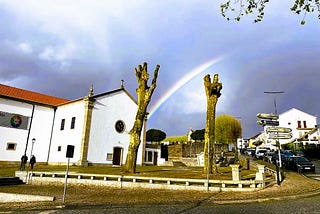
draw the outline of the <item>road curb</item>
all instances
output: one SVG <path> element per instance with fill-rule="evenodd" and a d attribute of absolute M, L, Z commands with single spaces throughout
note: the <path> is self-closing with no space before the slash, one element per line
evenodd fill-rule
<path fill-rule="evenodd" d="M 288 200 L 292 200 L 300 198 L 304 198 L 320 195 L 320 187 L 319 189 L 313 190 L 309 192 L 295 195 L 282 196 L 276 197 L 265 198 L 251 199 L 238 199 L 222 200 L 224 199 L 214 201 L 213 203 L 222 205 L 225 204 L 230 204 L 249 203 L 259 203 L 269 201 L 275 201 Z"/>
<path fill-rule="evenodd" d="M 0 193 L 0 201 L 1 203 L 14 202 L 24 202 L 47 201 L 54 201 L 55 199 L 55 197 L 48 196 L 44 196 L 30 195 L 24 194 L 6 193 Z"/>

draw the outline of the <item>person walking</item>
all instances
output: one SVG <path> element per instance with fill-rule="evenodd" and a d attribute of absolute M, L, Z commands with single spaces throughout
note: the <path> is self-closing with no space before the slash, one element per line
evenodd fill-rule
<path fill-rule="evenodd" d="M 28 160 L 28 157 L 25 155 L 24 154 L 21 158 L 21 164 L 20 168 L 21 172 L 23 170 L 25 170 L 25 166 Z"/>
<path fill-rule="evenodd" d="M 30 165 L 31 169 L 33 169 L 35 162 L 36 164 L 36 159 L 34 155 L 33 154 L 30 160 Z"/>

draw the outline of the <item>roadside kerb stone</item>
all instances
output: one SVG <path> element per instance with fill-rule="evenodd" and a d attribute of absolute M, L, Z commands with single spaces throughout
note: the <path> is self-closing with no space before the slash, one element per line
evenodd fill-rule
<path fill-rule="evenodd" d="M 257 203 L 269 201 L 273 201 L 288 200 L 292 200 L 302 198 L 310 197 L 318 195 L 320 195 L 320 189 L 316 189 L 318 190 L 315 190 L 308 192 L 295 195 L 284 196 L 276 197 L 270 197 L 254 199 L 240 199 L 222 200 L 216 200 L 212 203 L 219 204 L 232 204 L 251 203 Z"/>
<path fill-rule="evenodd" d="M 42 196 L 30 195 L 22 194 L 4 193 L 0 193 L 0 202 L 4 203 L 9 202 L 23 202 L 46 201 L 54 201 L 55 199 L 55 197 L 46 196 Z"/>

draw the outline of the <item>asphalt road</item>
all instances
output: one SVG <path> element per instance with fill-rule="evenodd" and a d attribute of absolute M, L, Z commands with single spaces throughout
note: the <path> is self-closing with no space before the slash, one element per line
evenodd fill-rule
<path fill-rule="evenodd" d="M 27 212 L 30 213 L 40 213 L 44 214 L 55 213 L 68 213 L 72 214 L 89 213 L 97 214 L 104 213 L 146 213 L 155 214 L 160 213 L 167 214 L 184 214 L 199 213 L 204 214 L 208 213 L 223 214 L 238 213 L 249 214 L 253 213 L 256 214 L 260 213 L 267 214 L 281 213 L 282 214 L 306 213 L 311 214 L 316 213 L 320 213 L 320 195 L 311 197 L 292 200 L 271 201 L 251 203 L 235 204 L 217 204 L 213 201 L 208 200 L 206 201 L 200 201 L 196 203 L 162 204 L 131 204 L 118 206 L 116 205 L 112 205 L 88 207 L 69 208 L 59 209 L 37 212 Z"/>
<path fill-rule="evenodd" d="M 311 161 L 314 163 L 315 167 L 315 173 L 305 173 L 305 177 L 306 176 L 310 178 L 314 178 L 312 179 L 319 180 L 320 182 L 320 160 L 313 160 L 315 161 Z"/>

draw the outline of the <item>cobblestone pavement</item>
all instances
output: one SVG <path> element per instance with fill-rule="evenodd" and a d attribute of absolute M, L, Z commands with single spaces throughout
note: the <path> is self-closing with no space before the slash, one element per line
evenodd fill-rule
<path fill-rule="evenodd" d="M 300 200 L 304 198 L 312 198 L 320 196 L 320 182 L 301 175 L 294 172 L 285 172 L 285 178 L 279 187 L 275 184 L 263 190 L 252 192 L 222 192 L 218 193 L 214 192 L 200 192 L 157 190 L 142 190 L 138 189 L 134 191 L 127 189 L 110 189 L 88 186 L 69 186 L 65 209 L 56 208 L 61 205 L 61 197 L 59 196 L 56 201 L 43 203 L 0 203 L 0 212 L 27 213 L 57 213 L 55 212 L 64 213 L 71 209 L 70 213 L 91 213 L 90 210 L 94 213 L 104 212 L 117 213 L 140 213 L 146 208 L 145 213 L 169 213 L 174 210 L 174 213 L 193 213 L 193 211 L 207 213 L 204 207 L 212 207 L 220 205 L 224 206 L 228 205 L 256 203 L 268 203 L 271 201 L 293 201 Z M 44 187 L 43 195 L 61 194 L 64 187 Z M 33 185 L 28 185 L 11 189 L 19 192 L 19 188 L 25 188 L 24 191 L 32 191 Z M 94 207 L 98 212 L 95 212 L 87 207 Z M 199 204 L 200 208 L 188 210 L 191 207 L 197 207 Z M 151 212 L 152 205 L 155 212 Z"/>

